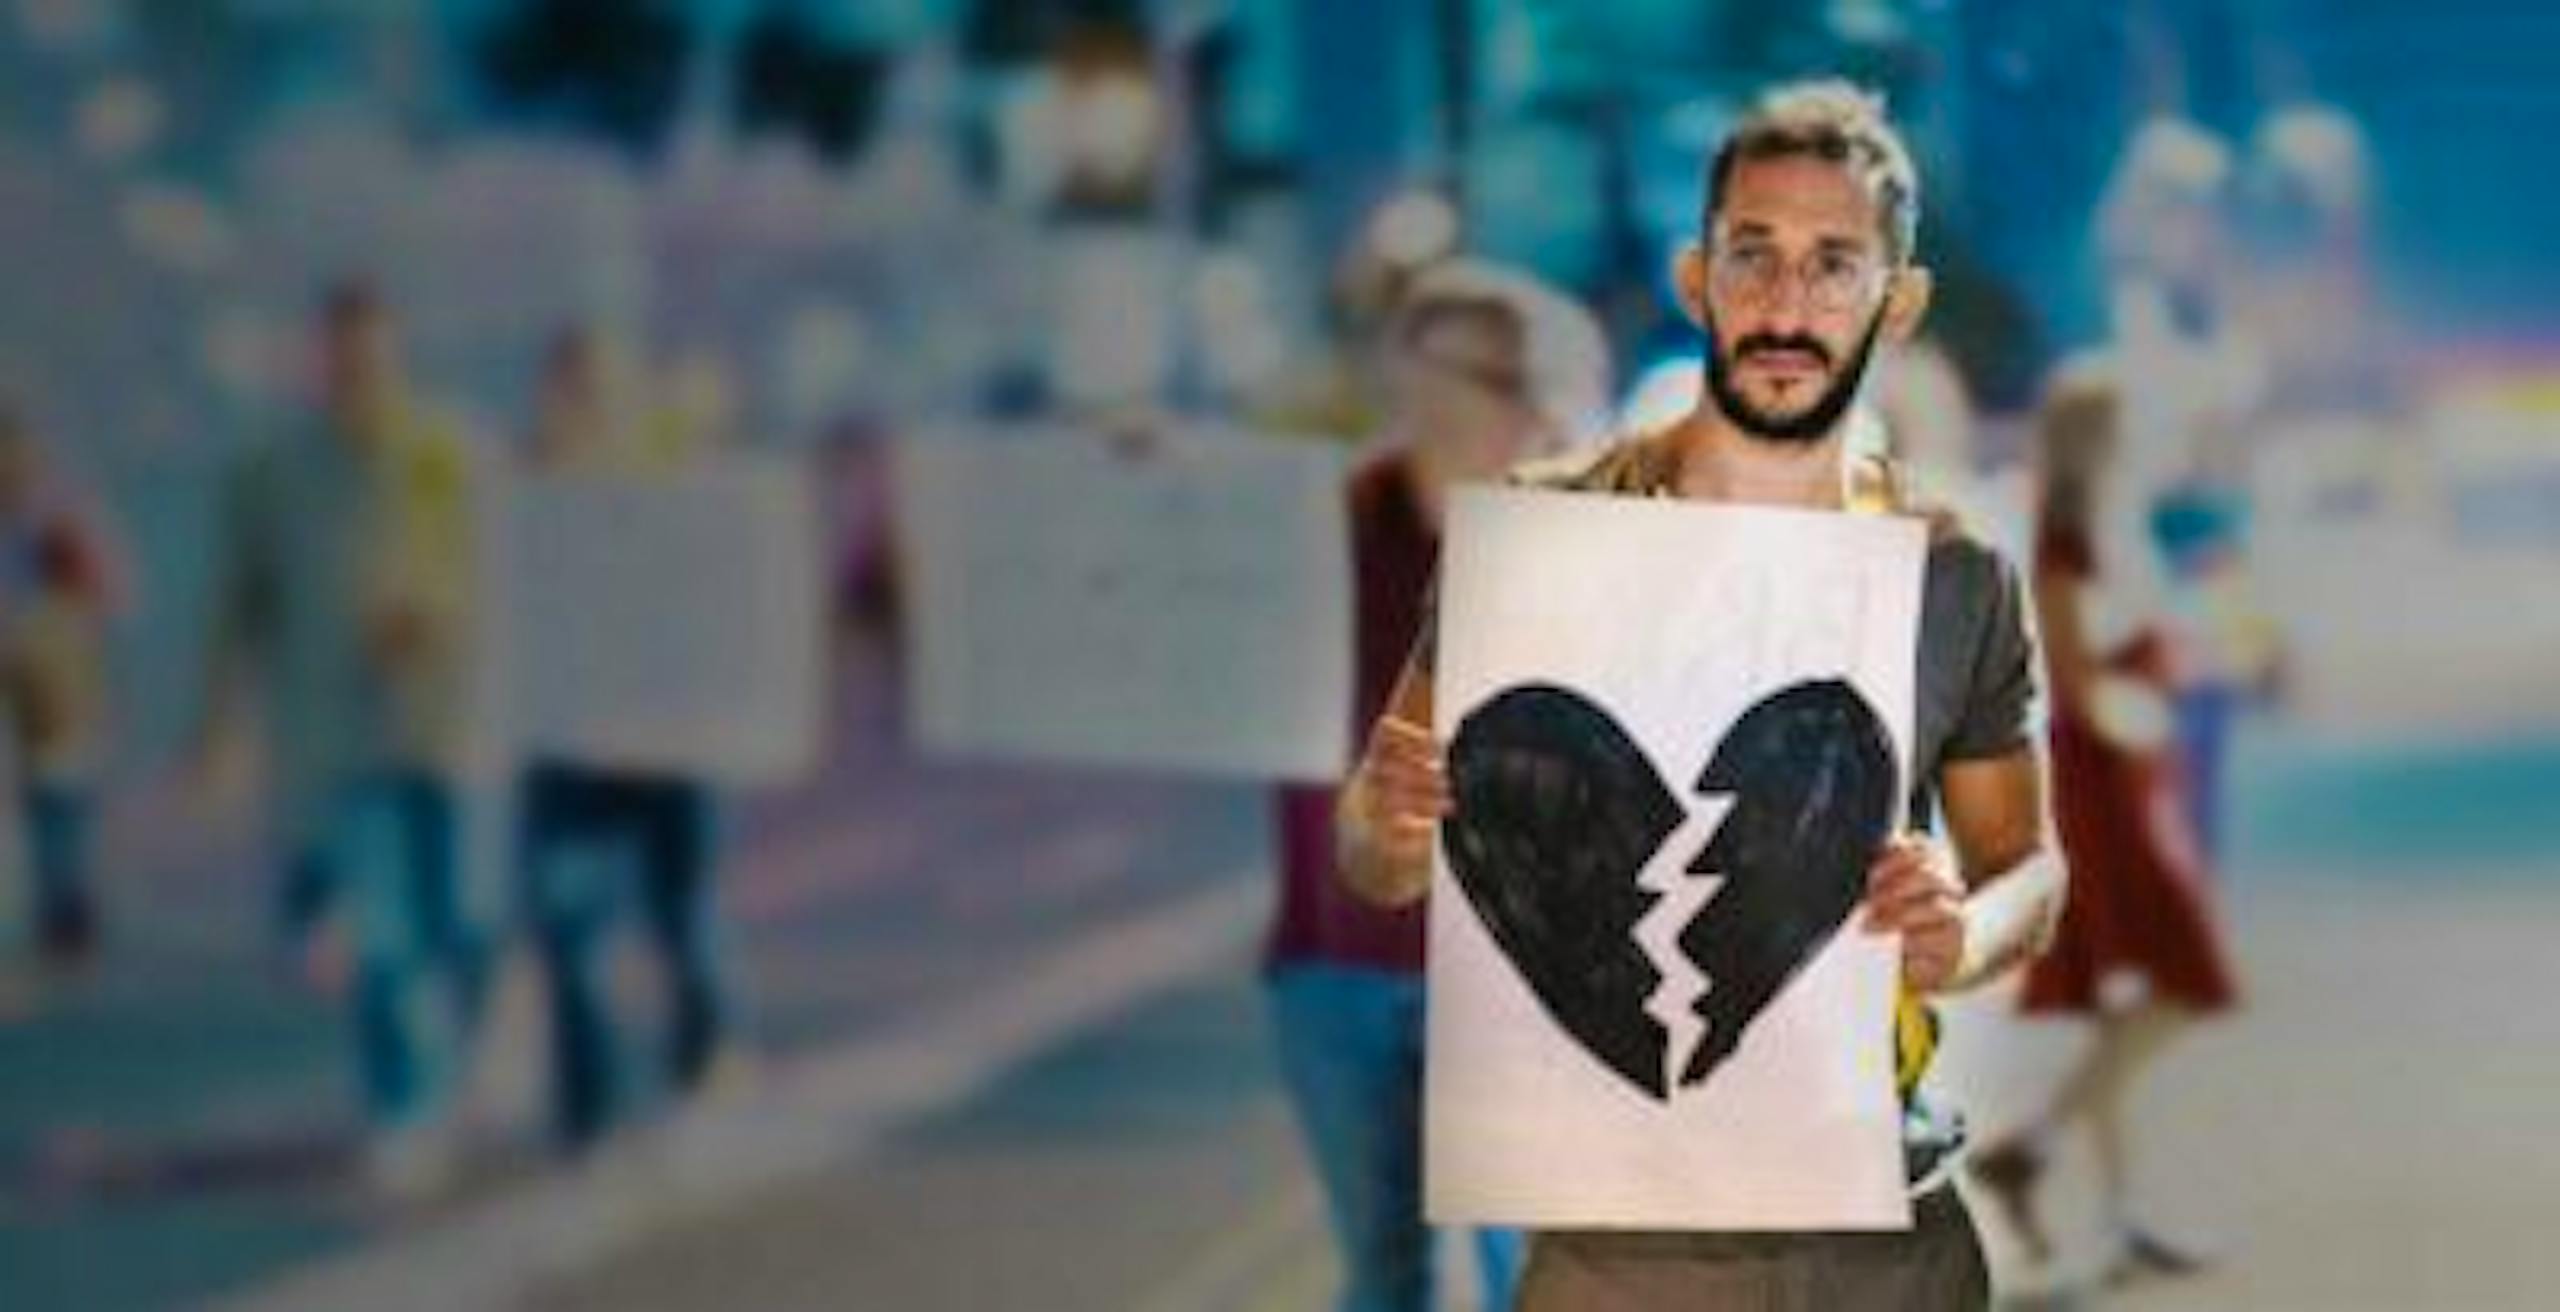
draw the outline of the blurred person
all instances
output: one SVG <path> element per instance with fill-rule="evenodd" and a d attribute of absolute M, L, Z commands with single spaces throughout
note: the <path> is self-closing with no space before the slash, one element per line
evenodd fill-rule
<path fill-rule="evenodd" d="M 2101 202 L 2098 223 L 2109 318 L 2108 351 L 2125 386 L 2120 441 L 2105 503 L 2093 509 L 2094 550 L 2108 558 L 2118 589 L 2151 591 L 2156 603 L 2170 588 L 2147 521 L 2152 507 L 2168 490 L 2227 465 L 2237 453 L 2223 439 L 2237 435 L 2237 419 L 2251 410 L 2263 382 L 2264 357 L 2237 319 L 2227 292 L 2233 276 L 2228 222 L 2234 184 L 2230 150 L 2220 137 L 2184 119 L 2158 115 L 2140 124 L 2125 149 Z"/>
<path fill-rule="evenodd" d="M 2400 411 L 2407 402 L 2381 307 L 2375 304 L 2371 244 L 2372 155 L 2360 123 L 2340 106 L 2300 101 L 2271 111 L 2256 127 L 2240 175 L 2241 233 L 2247 258 L 2240 303 L 2268 354 L 2265 405 L 2271 417 L 2301 419 L 2342 415 L 2384 417 Z"/>
<path fill-rule="evenodd" d="M 2236 183 L 2230 149 L 2219 137 L 2184 119 L 2158 117 L 2143 123 L 2128 146 L 2101 210 L 2114 338 L 2110 349 L 2123 382 L 2115 463 L 2091 517 L 2089 551 L 2113 586 L 2164 616 L 2179 678 L 2172 692 L 2177 741 L 2188 779 L 2185 794 L 2209 854 L 2218 850 L 2230 731 L 2250 685 L 2268 672 L 2271 632 L 2256 610 L 2246 573 L 2248 426 L 2265 395 L 2267 355 L 2232 303 L 2231 213 Z"/>
<path fill-rule="evenodd" d="M 2210 904 L 2203 849 L 2182 791 L 2182 760 L 2175 745 L 2166 634 L 2135 598 L 2113 589 L 2093 545 L 2093 519 L 2124 456 L 2122 387 L 2102 369 L 2082 363 L 2053 383 L 2039 419 L 2040 492 L 2034 594 L 2053 697 L 2050 721 L 2056 824 L 2068 866 L 2069 895 L 2052 948 L 2029 968 L 2020 1002 L 2027 1014 L 2085 1017 L 2095 1026 L 2091 1043 L 2038 1113 L 1978 1157 L 1973 1167 L 2038 1262 L 2053 1254 L 2037 1191 L 2055 1135 L 2077 1124 L 2088 1130 L 2099 1179 L 2110 1278 L 2193 1272 L 2205 1256 L 2152 1230 L 2133 1209 L 2126 1102 L 2151 1062 L 2199 1019 L 2226 1011 L 2236 1003 L 2234 973 Z"/>
<path fill-rule="evenodd" d="M 1920 338 L 1892 350 L 1888 368 L 1879 371 L 1875 403 L 1892 458 L 1913 476 L 1963 482 L 1978 472 L 1975 408 L 1962 377 L 1949 353 L 1933 339 Z"/>
<path fill-rule="evenodd" d="M 1433 1233 L 1421 1216 L 1424 917 L 1415 908 L 1377 909 L 1349 893 L 1335 871 L 1332 787 L 1284 788 L 1277 799 L 1281 888 L 1266 961 L 1282 1071 L 1325 1190 L 1346 1281 L 1338 1305 L 1347 1312 L 1423 1312 L 1439 1306 Z M 1522 275 L 1461 260 L 1423 271 L 1391 320 L 1381 345 L 1389 408 L 1380 430 L 1381 448 L 1352 471 L 1345 488 L 1355 570 L 1356 725 L 1375 718 L 1419 629 L 1449 488 L 1493 479 L 1521 460 L 1558 449 L 1605 396 L 1606 360 L 1597 326 L 1579 305 Z M 1486 1308 L 1510 1305 L 1521 1248 L 1516 1232 L 1484 1229 L 1474 1237 Z"/>
<path fill-rule="evenodd" d="M 2238 184 L 2230 146 L 2222 137 L 2190 120 L 2157 114 L 2138 125 L 2113 170 L 2096 216 L 2111 341 L 2127 359 L 2127 378 L 2187 383 L 2181 395 L 2158 398 L 2161 404 L 2207 408 L 2246 405 L 2263 384 L 2264 361 L 2258 344 L 2248 339 L 2233 301 L 2234 249 L 2231 228 Z M 2157 457 L 2154 451 L 2127 449 L 2125 460 Z M 2142 433 L 2149 440 L 2166 441 L 2168 434 Z"/>
<path fill-rule="evenodd" d="M 706 347 L 680 353 L 665 370 L 660 395 L 643 399 L 653 402 L 640 417 L 643 422 L 638 432 L 626 432 L 618 440 L 626 450 L 618 459 L 656 469 L 677 468 L 732 445 L 739 436 L 741 398 L 730 363 L 723 354 Z M 605 453 L 609 447 L 590 447 L 589 456 Z M 609 353 L 589 353 L 599 363 L 609 358 Z"/>
<path fill-rule="evenodd" d="M 1376 431 L 1383 421 L 1386 381 L 1379 372 L 1388 354 L 1380 342 L 1395 319 L 1397 304 L 1423 271 L 1455 254 L 1460 234 L 1457 213 L 1445 196 L 1419 189 L 1390 197 L 1370 214 L 1357 235 L 1335 261 L 1327 289 L 1324 338 L 1313 357 L 1293 364 L 1249 406 L 1255 424 L 1279 431 L 1325 434 L 1353 440 Z"/>
<path fill-rule="evenodd" d="M 2277 521 L 2377 516 L 2427 520 L 2438 497 L 2429 452 L 2409 437 L 2433 427 L 2417 413 L 2421 390 L 2388 309 L 2380 303 L 2374 245 L 2375 157 L 2362 122 L 2343 106 L 2301 99 L 2270 108 L 2253 130 L 2241 174 L 2240 232 L 2247 258 L 2238 290 L 2252 330 L 2267 343 L 2267 384 L 2263 407 L 2255 419 L 2249 484 L 2259 513 Z"/>
<path fill-rule="evenodd" d="M 1969 388 L 1953 357 L 1939 341 L 1924 336 L 1893 351 L 1879 374 L 1874 407 L 1884 435 L 1884 451 L 1931 500 L 1952 507 L 1964 521 L 1986 533 L 2003 550 L 2023 557 L 2029 544 L 2025 525 L 2033 491 L 2023 462 L 1994 464 L 1985 459 L 1981 416 Z"/>
<path fill-rule="evenodd" d="M 488 938 L 465 893 L 462 773 L 470 741 L 474 603 L 472 580 L 479 472 L 459 429 L 406 381 L 392 313 L 369 286 L 348 283 L 329 292 L 319 314 L 320 408 L 305 424 L 251 454 L 231 488 L 204 744 L 208 762 L 236 735 L 256 670 L 288 870 L 282 913 L 316 983 L 350 987 L 357 1064 L 372 1136 L 367 1165 L 376 1183 L 397 1196 L 434 1192 L 453 1166 L 456 1068 L 480 1009 Z"/>
<path fill-rule="evenodd" d="M 551 991 L 554 1132 L 571 1152 L 592 1147 L 610 1128 L 625 1097 L 607 972 L 609 938 L 623 907 L 635 897 L 669 986 L 673 1017 L 668 1067 L 680 1097 L 703 1089 L 729 1052 L 729 991 L 719 950 L 716 914 L 717 816 L 709 785 L 683 774 L 552 755 L 531 762 L 521 792 L 520 881 L 525 916 L 535 934 Z M 689 422 L 652 423 L 633 403 L 633 381 L 601 337 L 587 329 L 570 329 L 557 339 L 545 364 L 535 423 L 526 445 L 530 469 L 542 476 L 630 477 L 681 466 L 702 439 Z M 618 858 L 614 868 L 599 868 L 597 857 Z"/>
<path fill-rule="evenodd" d="M 1877 344 L 1908 340 L 1929 303 L 1930 274 L 1914 262 L 1919 186 L 1907 149 L 1872 98 L 1841 82 L 1814 82 L 1776 88 L 1742 115 L 1709 166 L 1701 241 L 1682 250 L 1674 270 L 1682 306 L 1706 335 L 1705 385 L 1693 410 L 1669 428 L 1619 441 L 1562 477 L 1532 476 L 1533 484 L 1596 495 L 1667 496 L 1848 514 L 1927 514 L 1932 526 L 1916 652 L 1915 818 L 1942 814 L 1947 843 L 1909 829 L 1887 840 L 1870 868 L 1862 930 L 1901 935 L 1903 994 L 1892 1019 L 1913 1227 L 1883 1234 L 1555 1231 L 1533 1237 L 1519 1308 L 1801 1306 L 1835 1309 L 1980 1309 L 1990 1301 L 1988 1266 L 1951 1170 L 1962 1132 L 1919 1092 L 1937 1041 L 1925 996 L 1983 985 L 2026 958 L 2048 932 L 2059 887 L 2042 796 L 2043 761 L 2027 717 L 2035 694 L 2035 658 L 2016 572 L 1951 518 L 1907 498 L 1892 465 L 1848 455 L 1847 422 Z M 1336 812 L 1344 875 L 1357 891 L 1387 906 L 1411 906 L 1428 894 L 1437 828 L 1452 809 L 1444 746 L 1431 733 L 1436 642 L 1427 621 Z"/>
<path fill-rule="evenodd" d="M 831 492 L 832 589 L 839 627 L 847 636 L 893 635 L 904 607 L 899 588 L 898 532 L 892 506 L 890 460 L 891 428 L 871 417 L 849 416 L 834 423 L 821 447 L 823 485 Z"/>
<path fill-rule="evenodd" d="M 109 716 L 108 625 L 126 603 L 123 570 L 99 509 L 49 468 L 44 450 L 22 414 L 0 402 L 0 698 L 5 698 L 33 898 L 35 939 L 40 957 L 50 967 L 77 967 L 92 958 L 100 931 L 93 865 L 97 777 L 102 767 Z"/>

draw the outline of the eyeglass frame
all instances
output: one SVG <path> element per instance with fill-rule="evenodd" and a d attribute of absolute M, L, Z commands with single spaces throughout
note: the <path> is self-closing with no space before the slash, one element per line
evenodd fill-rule
<path fill-rule="evenodd" d="M 1820 246 L 1796 260 L 1786 262 L 1774 243 L 1751 237 L 1740 244 L 1742 249 L 1768 252 L 1773 264 L 1769 270 L 1753 276 L 1748 284 L 1738 282 L 1732 261 L 1737 258 L 1737 245 L 1726 238 L 1715 238 L 1705 244 L 1704 251 L 1710 287 L 1762 308 L 1775 303 L 1779 289 L 1791 278 L 1804 306 L 1817 312 L 1835 313 L 1854 308 L 1889 284 L 1901 261 L 1831 245 Z M 1838 292 L 1818 292 L 1820 276 L 1813 271 L 1816 262 L 1829 257 L 1851 258 L 1862 266 Z"/>

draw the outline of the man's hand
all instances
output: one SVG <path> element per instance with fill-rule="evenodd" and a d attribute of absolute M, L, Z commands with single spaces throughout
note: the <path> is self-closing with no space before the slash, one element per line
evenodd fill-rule
<path fill-rule="evenodd" d="M 1905 833 L 1888 840 L 1870 868 L 1862 927 L 1870 933 L 1901 933 L 1903 940 L 1902 976 L 1913 990 L 1925 993 L 1942 990 L 1953 984 L 1965 959 L 1967 928 L 1964 906 L 1965 888 L 1946 849 L 1922 836 Z"/>
<path fill-rule="evenodd" d="M 1433 845 L 1439 822 L 1454 809 L 1445 769 L 1445 750 L 1428 728 L 1389 714 L 1376 723 L 1360 763 L 1345 786 L 1343 817 L 1346 828 L 1346 872 L 1356 890 L 1386 905 L 1404 905 L 1422 898 L 1428 890 Z"/>

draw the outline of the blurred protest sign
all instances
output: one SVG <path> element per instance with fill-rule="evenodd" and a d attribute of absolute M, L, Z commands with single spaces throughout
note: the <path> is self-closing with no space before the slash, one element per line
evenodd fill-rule
<path fill-rule="evenodd" d="M 815 497 L 802 467 L 792 460 L 730 458 L 666 474 L 543 476 L 518 481 L 506 501 L 502 572 L 510 711 L 522 752 L 597 765 L 694 773 L 735 784 L 772 783 L 805 773 L 819 753 L 825 701 L 823 548 Z"/>
<path fill-rule="evenodd" d="M 1277 778 L 1333 779 L 1347 764 L 1352 696 L 1349 550 L 1338 454 L 1327 448 L 1214 433 L 1157 433 L 1117 443 L 1081 431 L 1042 429 L 995 435 L 948 435 L 909 442 L 896 453 L 895 489 L 910 598 L 907 688 L 913 733 L 930 750 Z"/>

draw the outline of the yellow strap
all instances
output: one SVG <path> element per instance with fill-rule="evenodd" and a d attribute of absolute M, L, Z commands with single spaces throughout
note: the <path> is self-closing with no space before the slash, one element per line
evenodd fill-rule
<path fill-rule="evenodd" d="M 1940 1033 L 1936 1014 L 1920 996 L 1905 987 L 1897 986 L 1894 1025 L 1897 1090 L 1907 1097 L 1916 1088 L 1933 1061 Z M 1899 463 L 1885 457 L 1851 458 L 1843 464 L 1844 505 L 1851 514 L 1891 514 L 1904 512 L 1909 503 L 1907 475 Z"/>
<path fill-rule="evenodd" d="M 1932 1062 L 1938 1042 L 1938 1021 L 1934 1011 L 1916 994 L 1905 988 L 1897 991 L 1895 1017 L 1896 1086 L 1905 1097 L 1917 1087 Z"/>

